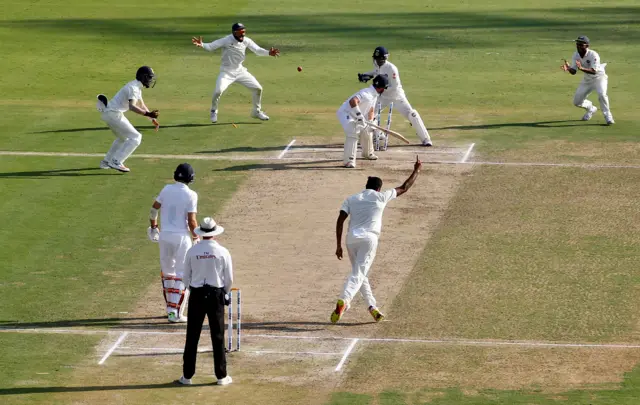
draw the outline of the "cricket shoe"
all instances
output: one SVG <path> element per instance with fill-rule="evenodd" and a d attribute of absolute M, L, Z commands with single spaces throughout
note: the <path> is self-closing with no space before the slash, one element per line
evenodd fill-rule
<path fill-rule="evenodd" d="M 124 173 L 130 172 L 130 169 L 123 164 L 117 161 L 118 160 L 113 160 L 110 162 L 108 162 L 108 166 L 113 169 L 117 170 Z"/>
<path fill-rule="evenodd" d="M 369 312 L 376 322 L 378 322 L 382 321 L 385 317 L 378 309 L 372 306 L 369 307 Z"/>
<path fill-rule="evenodd" d="M 364 159 L 371 160 L 378 160 L 378 156 L 374 154 L 372 154 L 363 158 L 366 158 Z"/>
<path fill-rule="evenodd" d="M 172 323 L 183 323 L 187 322 L 187 317 L 183 316 L 178 316 L 178 314 L 172 312 L 168 314 L 168 321 Z"/>
<path fill-rule="evenodd" d="M 232 380 L 231 376 L 227 375 L 227 376 L 221 379 L 217 380 L 216 384 L 219 385 L 227 385 L 231 384 L 233 380 Z"/>
<path fill-rule="evenodd" d="M 337 302 L 335 310 L 332 313 L 330 319 L 333 324 L 337 323 L 346 310 L 347 306 L 344 300 L 340 299 Z"/>
<path fill-rule="evenodd" d="M 217 123 L 218 118 L 217 115 L 217 110 L 215 110 L 210 112 L 210 119 L 212 123 Z"/>
<path fill-rule="evenodd" d="M 607 125 L 611 125 L 615 124 L 615 122 L 611 114 L 607 114 L 606 116 L 605 114 L 605 120 Z"/>
<path fill-rule="evenodd" d="M 587 112 L 586 112 L 582 118 L 583 121 L 588 121 L 592 118 L 593 114 L 597 111 L 597 107 L 595 106 L 591 106 Z"/>
<path fill-rule="evenodd" d="M 431 141 L 429 140 L 426 140 L 422 141 L 421 145 L 425 147 L 432 147 L 433 145 Z"/>
<path fill-rule="evenodd" d="M 347 163 L 343 166 L 346 168 L 354 168 L 356 167 L 354 162 L 351 161 Z"/>
<path fill-rule="evenodd" d="M 267 116 L 264 112 L 260 111 L 254 111 L 251 113 L 251 117 L 254 118 L 256 118 L 265 121 L 269 120 L 269 116 Z"/>
<path fill-rule="evenodd" d="M 181 376 L 180 379 L 174 381 L 174 383 L 182 385 L 192 385 L 192 380 L 190 379 L 188 379 L 183 376 Z"/>
<path fill-rule="evenodd" d="M 100 163 L 99 168 L 102 169 L 110 169 L 109 162 L 106 160 L 102 160 Z"/>

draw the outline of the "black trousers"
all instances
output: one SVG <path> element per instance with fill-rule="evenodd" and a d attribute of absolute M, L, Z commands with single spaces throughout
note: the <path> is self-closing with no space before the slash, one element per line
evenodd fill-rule
<path fill-rule="evenodd" d="M 198 344 L 200 337 L 205 316 L 207 316 L 209 321 L 211 340 L 213 349 L 214 367 L 215 375 L 219 380 L 227 376 L 227 368 L 224 338 L 224 290 L 220 288 L 208 286 L 197 288 L 191 288 L 189 298 L 186 342 L 183 357 L 183 376 L 190 379 L 195 374 Z"/>

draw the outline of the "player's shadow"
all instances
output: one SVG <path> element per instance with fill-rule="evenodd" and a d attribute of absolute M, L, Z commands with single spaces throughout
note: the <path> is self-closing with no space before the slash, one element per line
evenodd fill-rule
<path fill-rule="evenodd" d="M 431 130 L 469 130 L 492 129 L 515 127 L 547 128 L 572 127 L 576 126 L 597 125 L 606 126 L 606 124 L 599 124 L 593 123 L 589 124 L 581 120 L 558 120 L 554 121 L 525 122 L 515 123 L 484 124 L 474 125 L 459 125 L 435 128 L 428 128 Z"/>
<path fill-rule="evenodd" d="M 10 172 L 0 173 L 0 178 L 14 178 L 18 179 L 35 178 L 66 177 L 75 177 L 92 176 L 109 175 L 120 174 L 120 172 L 113 170 L 105 170 L 95 167 L 90 167 L 86 168 L 63 169 L 53 170 L 26 171 L 22 172 Z"/>
<path fill-rule="evenodd" d="M 159 328 L 165 325 L 169 326 L 178 325 L 186 325 L 184 324 L 156 324 L 151 321 L 166 321 L 166 316 L 151 316 L 149 317 L 133 317 L 131 318 L 119 317 L 88 319 L 81 319 L 37 322 L 23 322 L 11 320 L 0 320 L 0 328 L 5 330 L 10 329 L 48 329 L 82 327 L 121 327 L 134 328 L 138 327 L 151 328 Z"/>
<path fill-rule="evenodd" d="M 41 131 L 31 132 L 33 134 L 60 133 L 90 132 L 93 131 L 110 131 L 110 127 L 106 126 L 79 128 L 61 129 Z M 187 128 L 210 127 L 234 125 L 230 122 L 220 123 L 213 124 L 209 123 L 203 124 L 188 123 L 184 124 L 166 125 L 161 124 L 160 129 L 167 128 Z M 262 122 L 234 122 L 238 125 L 260 125 Z M 138 129 L 155 129 L 155 127 L 151 125 L 144 125 L 135 127 Z"/>
<path fill-rule="evenodd" d="M 244 153 L 254 152 L 284 151 L 287 145 L 277 145 L 275 146 L 267 146 L 261 147 L 243 146 L 226 148 L 215 150 L 211 150 L 197 151 L 194 153 L 203 154 L 220 154 L 238 152 L 246 152 Z M 343 144 L 322 144 L 318 145 L 295 145 L 291 146 L 288 150 L 289 152 L 294 151 L 300 149 L 307 149 L 311 148 L 320 149 L 343 148 Z"/>

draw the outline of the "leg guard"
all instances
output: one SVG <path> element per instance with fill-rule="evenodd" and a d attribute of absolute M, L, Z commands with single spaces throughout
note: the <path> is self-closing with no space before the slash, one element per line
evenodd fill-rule
<path fill-rule="evenodd" d="M 172 312 L 180 316 L 183 313 L 186 306 L 185 296 L 186 296 L 184 283 L 182 282 L 182 278 L 177 276 L 174 274 L 163 274 L 163 293 L 165 297 L 167 308 L 167 314 Z"/>
<path fill-rule="evenodd" d="M 357 146 L 358 140 L 356 134 L 351 134 L 346 136 L 344 147 L 344 155 L 343 162 L 345 165 L 352 164 L 355 168 L 356 160 Z"/>
<path fill-rule="evenodd" d="M 373 137 L 374 132 L 368 128 L 360 132 L 360 142 L 362 149 L 362 158 L 368 159 L 374 156 Z"/>
<path fill-rule="evenodd" d="M 414 109 L 409 112 L 409 120 L 411 124 L 415 130 L 417 135 L 423 143 L 427 142 L 431 143 L 431 139 L 419 113 Z"/>

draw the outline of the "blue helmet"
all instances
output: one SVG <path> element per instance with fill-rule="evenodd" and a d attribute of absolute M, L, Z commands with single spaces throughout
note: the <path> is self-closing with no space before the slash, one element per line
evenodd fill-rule
<path fill-rule="evenodd" d="M 193 182 L 195 177 L 195 172 L 191 165 L 187 163 L 183 163 L 178 165 L 174 173 L 174 180 L 186 184 Z"/>
<path fill-rule="evenodd" d="M 237 22 L 232 25 L 232 32 L 240 30 L 246 29 L 243 23 Z"/>
<path fill-rule="evenodd" d="M 382 58 L 386 60 L 387 59 L 388 59 L 389 52 L 388 51 L 385 47 L 381 46 L 377 47 L 376 47 L 373 53 L 373 56 L 371 56 L 375 59 L 380 59 Z"/>
<path fill-rule="evenodd" d="M 377 75 L 373 80 L 372 84 L 374 88 L 380 89 L 379 88 L 387 89 L 389 84 L 388 80 L 387 75 Z"/>

